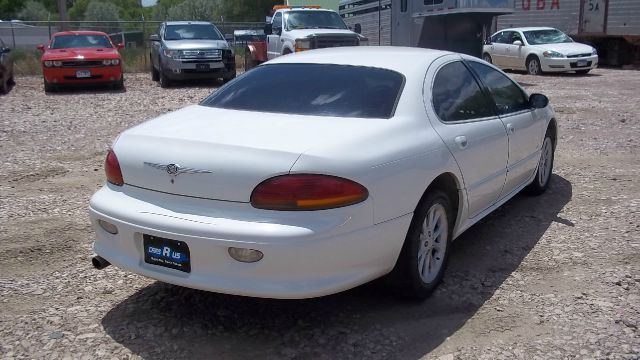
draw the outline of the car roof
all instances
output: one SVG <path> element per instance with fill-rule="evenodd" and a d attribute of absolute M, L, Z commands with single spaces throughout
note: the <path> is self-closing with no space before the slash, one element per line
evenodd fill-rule
<path fill-rule="evenodd" d="M 509 28 L 503 29 L 497 32 L 504 31 L 527 31 L 546 30 L 556 30 L 555 28 L 549 27 L 519 27 L 515 28 Z"/>
<path fill-rule="evenodd" d="M 82 30 L 80 31 L 63 31 L 55 33 L 51 36 L 70 35 L 102 35 L 107 36 L 107 34 L 103 32 L 97 31 L 86 31 Z"/>
<path fill-rule="evenodd" d="M 406 47 L 384 46 L 356 46 L 352 47 L 343 47 L 319 49 L 295 53 L 278 57 L 268 62 L 267 64 L 298 63 L 332 64 L 371 67 L 387 69 L 395 71 L 405 75 L 409 75 L 419 73 L 423 75 L 429 64 L 439 57 L 449 54 L 456 54 L 451 52 L 430 49 Z"/>
<path fill-rule="evenodd" d="M 166 21 L 168 22 L 164 22 L 164 24 L 169 25 L 187 25 L 191 24 L 196 25 L 214 25 L 210 22 L 204 21 Z"/>

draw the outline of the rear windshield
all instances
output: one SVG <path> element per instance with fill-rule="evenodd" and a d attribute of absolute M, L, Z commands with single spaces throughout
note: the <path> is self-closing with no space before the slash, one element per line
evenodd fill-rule
<path fill-rule="evenodd" d="M 101 35 L 59 35 L 54 37 L 50 48 L 54 49 L 75 48 L 111 48 L 113 47 L 110 41 L 107 36 Z"/>
<path fill-rule="evenodd" d="M 339 117 L 388 118 L 392 117 L 404 83 L 404 77 L 399 73 L 385 69 L 355 66 L 324 64 L 274 64 L 257 67 L 218 90 L 204 100 L 201 105 L 220 108 L 251 111 Z"/>
<path fill-rule="evenodd" d="M 182 24 L 180 25 L 167 25 L 164 34 L 164 40 L 187 40 L 185 39 L 194 40 L 222 40 L 223 38 L 213 24 Z"/>

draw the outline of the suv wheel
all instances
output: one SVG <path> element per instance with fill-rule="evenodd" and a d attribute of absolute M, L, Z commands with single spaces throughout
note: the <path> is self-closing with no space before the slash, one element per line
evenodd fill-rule
<path fill-rule="evenodd" d="M 159 83 L 162 88 L 168 88 L 170 85 L 170 81 L 163 70 L 162 71 L 162 67 L 159 72 Z"/>
<path fill-rule="evenodd" d="M 152 63 L 151 65 L 151 78 L 153 82 L 159 81 L 160 75 L 158 71 L 153 65 Z"/>

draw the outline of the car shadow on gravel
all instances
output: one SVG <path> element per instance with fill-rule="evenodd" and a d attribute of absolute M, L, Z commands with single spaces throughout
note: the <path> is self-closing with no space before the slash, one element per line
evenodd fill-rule
<path fill-rule="evenodd" d="M 554 174 L 552 186 L 544 195 L 537 197 L 518 195 L 482 221 L 466 231 L 453 245 L 449 266 L 442 284 L 430 298 L 423 302 L 412 302 L 392 296 L 385 290 L 381 280 L 339 294 L 310 300 L 269 300 L 217 294 L 183 288 L 157 282 L 141 289 L 111 309 L 101 321 L 109 336 L 135 354 L 151 358 L 236 358 L 299 359 L 387 358 L 417 359 L 433 350 L 451 336 L 469 320 L 517 268 L 553 222 L 566 226 L 574 225 L 558 215 L 573 196 L 570 181 Z"/>

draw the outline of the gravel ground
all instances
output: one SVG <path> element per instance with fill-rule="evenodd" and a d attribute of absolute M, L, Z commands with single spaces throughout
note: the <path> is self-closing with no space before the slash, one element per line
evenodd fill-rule
<path fill-rule="evenodd" d="M 102 164 L 107 147 L 119 132 L 144 120 L 199 101 L 218 84 L 203 83 L 165 90 L 158 87 L 144 74 L 128 75 L 126 92 L 86 89 L 45 96 L 40 77 L 19 77 L 13 91 L 0 98 L 1 147 L 0 192 L 0 355 L 5 358 L 135 358 L 396 359 L 639 359 L 640 349 L 640 153 L 638 144 L 640 71 L 596 69 L 588 76 L 565 75 L 536 77 L 519 74 L 512 75 L 532 92 L 546 93 L 557 110 L 560 132 L 552 189 L 541 197 L 517 196 L 464 234 L 454 245 L 451 262 L 441 287 L 424 303 L 412 303 L 393 298 L 377 282 L 334 296 L 301 301 L 265 300 L 214 294 L 163 284 L 112 267 L 99 272 L 90 266 L 92 235 L 87 214 L 88 199 L 104 180 Z"/>

